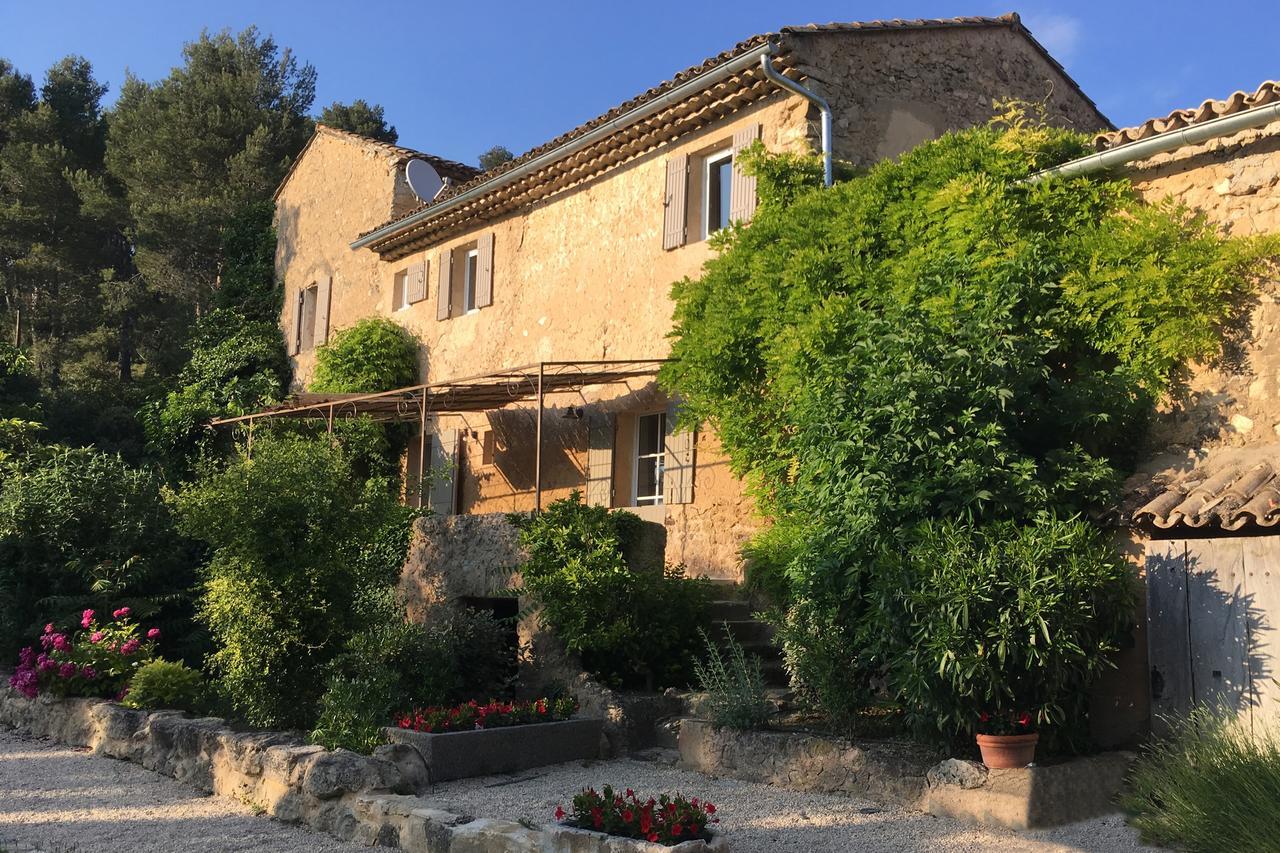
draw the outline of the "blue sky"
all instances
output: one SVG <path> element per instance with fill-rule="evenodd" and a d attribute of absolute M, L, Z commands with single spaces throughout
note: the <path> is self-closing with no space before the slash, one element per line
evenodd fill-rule
<path fill-rule="evenodd" d="M 159 78 L 180 61 L 181 45 L 205 28 L 238 30 L 253 23 L 319 70 L 317 106 L 361 97 L 384 105 L 404 144 L 468 163 L 493 144 L 503 144 L 518 153 L 543 142 L 746 37 L 790 24 L 897 17 L 939 17 L 1020 11 L 1026 23 L 1116 124 L 1122 126 L 1280 77 L 1275 45 L 1274 0 L 1230 0 L 1226 2 L 1122 0 L 1059 3 L 970 0 L 879 0 L 868 2 L 722 0 L 555 2 L 361 2 L 141 1 L 79 2 L 0 0 L 0 53 L 38 80 L 50 64 L 70 52 L 88 57 L 114 94 L 127 68 L 147 80 Z"/>

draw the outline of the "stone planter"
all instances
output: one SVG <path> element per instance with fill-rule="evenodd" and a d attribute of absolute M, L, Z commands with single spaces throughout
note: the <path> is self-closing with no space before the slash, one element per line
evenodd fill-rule
<path fill-rule="evenodd" d="M 619 837 L 579 828 L 557 824 L 543 827 L 544 853 L 728 853 L 729 845 L 724 835 L 713 831 L 710 842 L 700 839 L 683 842 L 677 845 L 669 846 L 637 839 Z"/>
<path fill-rule="evenodd" d="M 455 732 L 428 733 L 393 727 L 384 728 L 384 732 L 390 742 L 411 745 L 422 756 L 431 783 L 471 777 L 511 773 L 546 765 L 600 757 L 602 720 L 598 719 L 573 719 L 564 721 Z"/>

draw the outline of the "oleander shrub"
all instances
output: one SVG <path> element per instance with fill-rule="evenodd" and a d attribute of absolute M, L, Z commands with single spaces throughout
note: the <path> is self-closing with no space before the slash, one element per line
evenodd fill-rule
<path fill-rule="evenodd" d="M 157 658 L 149 661 L 138 668 L 129 680 L 122 704 L 128 707 L 149 710 L 169 709 L 196 712 L 202 710 L 205 704 L 205 685 L 202 673 L 181 663 Z"/>
<path fill-rule="evenodd" d="M 1239 853 L 1262 853 L 1276 850 L 1275 804 L 1280 801 L 1280 740 L 1273 722 L 1246 726 L 1228 715 L 1201 708 L 1175 723 L 1171 736 L 1146 746 L 1130 773 L 1121 803 L 1146 842 L 1177 849 L 1206 853 L 1229 850 Z"/>
<path fill-rule="evenodd" d="M 659 378 L 682 402 L 682 418 L 715 429 L 733 471 L 749 484 L 768 531 L 753 544 L 753 574 L 769 588 L 785 587 L 783 638 L 794 679 L 834 717 L 851 717 L 875 693 L 887 662 L 868 631 L 876 580 L 897 571 L 903 541 L 919 523 L 952 518 L 977 526 L 1005 520 L 1026 525 L 1046 513 L 1065 518 L 1105 506 L 1134 458 L 1156 402 L 1177 393 L 1188 362 L 1215 358 L 1255 300 L 1257 278 L 1279 253 L 1277 237 L 1229 238 L 1207 219 L 1173 202 L 1147 203 L 1124 177 L 1109 173 L 1027 182 L 1031 173 L 1090 151 L 1085 135 L 1046 127 L 1013 110 L 995 125 L 951 133 L 829 188 L 802 185 L 818 173 L 758 152 L 761 203 L 750 224 L 723 231 L 699 276 L 676 282 L 672 356 Z"/>
<path fill-rule="evenodd" d="M 132 618 L 131 608 L 124 606 L 114 609 L 110 619 L 99 618 L 93 609 L 84 610 L 78 622 L 81 630 L 74 632 L 59 630 L 54 623 L 47 623 L 39 638 L 39 650 L 33 645 L 19 651 L 18 666 L 9 681 L 11 687 L 31 699 L 42 693 L 63 696 L 119 697 L 139 670 L 154 659 L 161 632 L 156 627 L 145 628 Z"/>
<path fill-rule="evenodd" d="M 710 593 L 706 581 L 687 577 L 682 567 L 630 566 L 625 558 L 641 521 L 633 514 L 585 504 L 577 491 L 553 503 L 540 514 L 513 517 L 528 558 L 519 568 L 525 590 L 536 602 L 542 619 L 569 651 L 578 654 L 586 670 L 613 684 L 658 686 L 687 685 L 692 679 L 691 658 Z"/>
<path fill-rule="evenodd" d="M 378 746 L 386 741 L 380 729 L 387 725 L 395 706 L 394 699 L 398 686 L 396 673 L 386 667 L 377 667 L 356 676 L 333 675 L 327 680 L 324 694 L 319 699 L 318 719 L 310 735 L 311 741 L 331 749 L 342 748 L 369 755 Z"/>
<path fill-rule="evenodd" d="M 707 695 L 706 706 L 709 719 L 715 726 L 742 729 L 760 728 L 767 723 L 773 711 L 766 689 L 759 656 L 749 656 L 728 630 L 726 624 L 723 650 L 703 629 L 698 630 L 707 651 L 703 660 L 693 660 L 693 669 L 698 682 Z"/>

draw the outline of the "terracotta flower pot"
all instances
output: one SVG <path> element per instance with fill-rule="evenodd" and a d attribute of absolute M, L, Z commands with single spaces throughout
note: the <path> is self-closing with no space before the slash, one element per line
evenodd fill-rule
<path fill-rule="evenodd" d="M 1025 767 L 1033 762 L 1038 738 L 1038 732 L 1019 735 L 976 735 L 983 762 L 990 769 L 1008 769 Z"/>

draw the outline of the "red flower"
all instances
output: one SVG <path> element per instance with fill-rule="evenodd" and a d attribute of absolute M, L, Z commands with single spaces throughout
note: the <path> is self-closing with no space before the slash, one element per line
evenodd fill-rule
<path fill-rule="evenodd" d="M 682 826 L 679 824 L 675 824 L 672 828 L 671 832 L 673 837 L 678 836 L 682 833 Z"/>
<path fill-rule="evenodd" d="M 647 808 L 642 811 L 640 818 L 640 830 L 643 835 L 649 833 L 652 826 L 652 817 L 650 812 Z"/>
<path fill-rule="evenodd" d="M 704 804 L 705 811 L 709 814 L 715 814 L 716 808 L 713 804 L 708 802 Z"/>
<path fill-rule="evenodd" d="M 631 788 L 627 788 L 624 795 L 628 798 L 634 798 L 635 796 L 634 792 Z"/>
<path fill-rule="evenodd" d="M 591 814 L 594 826 L 598 828 L 602 826 L 603 822 L 602 810 L 598 807 L 596 807 L 591 810 Z"/>
<path fill-rule="evenodd" d="M 631 809 L 627 809 L 622 812 L 622 817 L 625 822 L 630 823 L 634 818 L 634 813 Z"/>
<path fill-rule="evenodd" d="M 656 842 L 660 839 L 658 833 L 654 832 L 647 835 L 647 840 L 651 842 Z"/>
<path fill-rule="evenodd" d="M 1031 723 L 1031 718 L 1029 714 L 1024 712 L 1018 720 L 1019 724 L 1024 727 L 1029 727 Z"/>
<path fill-rule="evenodd" d="M 565 816 L 565 812 L 561 806 L 557 806 L 554 815 L 557 820 L 562 820 Z"/>

